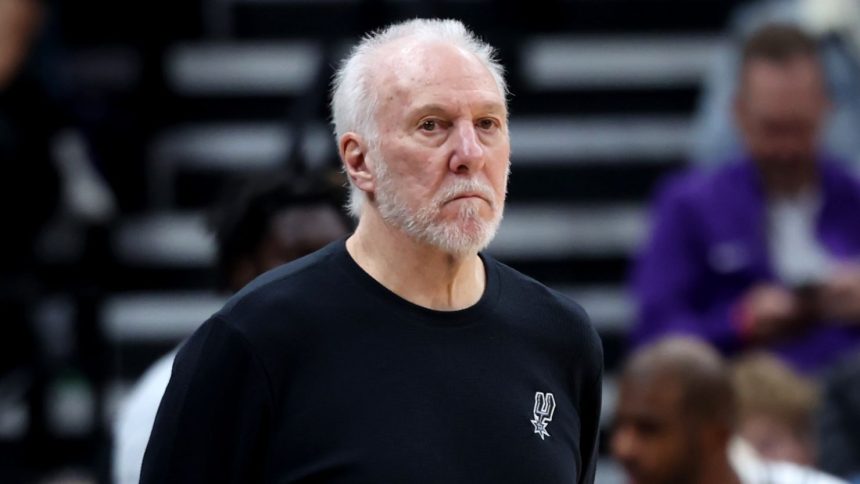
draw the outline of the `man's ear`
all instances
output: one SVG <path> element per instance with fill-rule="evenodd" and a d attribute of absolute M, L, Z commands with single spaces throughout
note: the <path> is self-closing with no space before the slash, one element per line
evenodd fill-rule
<path fill-rule="evenodd" d="M 347 132 L 341 138 L 339 144 L 339 152 L 340 156 L 343 161 L 346 173 L 354 185 L 365 192 L 374 192 L 374 177 L 367 162 L 368 143 L 359 135 L 352 132 Z"/>

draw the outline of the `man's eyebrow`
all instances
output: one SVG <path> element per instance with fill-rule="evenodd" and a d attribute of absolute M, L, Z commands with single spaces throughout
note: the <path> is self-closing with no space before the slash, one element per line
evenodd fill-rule
<path fill-rule="evenodd" d="M 417 106 L 409 112 L 414 115 L 430 113 L 444 113 L 448 111 L 446 107 L 440 104 L 433 103 L 426 104 Z"/>
<path fill-rule="evenodd" d="M 410 115 L 429 114 L 443 114 L 448 112 L 449 108 L 441 104 L 435 103 L 427 103 L 429 104 L 420 105 L 410 110 Z M 491 101 L 478 104 L 478 111 L 493 114 L 505 115 L 507 111 L 504 104 Z"/>
<path fill-rule="evenodd" d="M 504 115 L 507 111 L 506 106 L 503 104 L 498 102 L 488 101 L 480 105 L 481 111 L 484 112 Z"/>

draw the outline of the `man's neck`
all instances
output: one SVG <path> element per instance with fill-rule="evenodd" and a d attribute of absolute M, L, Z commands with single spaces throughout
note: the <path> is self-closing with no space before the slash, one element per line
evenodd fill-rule
<path fill-rule="evenodd" d="M 812 193 L 817 190 L 818 182 L 818 173 L 814 163 L 808 163 L 786 169 L 778 169 L 762 170 L 762 176 L 767 197 L 771 200 L 786 199 L 794 199 L 806 193 Z"/>
<path fill-rule="evenodd" d="M 699 484 L 743 484 L 736 472 L 730 468 L 728 468 L 723 471 L 725 472 L 710 474 L 703 477 Z"/>
<path fill-rule="evenodd" d="M 460 310 L 474 305 L 482 296 L 486 281 L 484 266 L 477 254 L 452 255 L 430 245 L 419 243 L 400 230 L 385 223 L 374 213 L 365 213 L 355 232 L 346 242 L 347 251 L 361 268 L 382 285 L 404 299 L 422 307 L 443 311 Z"/>

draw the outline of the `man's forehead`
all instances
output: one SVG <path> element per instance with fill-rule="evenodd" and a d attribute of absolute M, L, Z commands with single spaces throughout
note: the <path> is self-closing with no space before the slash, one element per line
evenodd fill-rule
<path fill-rule="evenodd" d="M 795 89 L 802 88 L 823 89 L 824 78 L 819 64 L 813 58 L 799 57 L 793 60 L 782 62 L 777 62 L 761 59 L 749 61 L 744 69 L 744 82 L 748 89 L 754 87 L 761 91 L 769 91 L 775 89 Z"/>
<path fill-rule="evenodd" d="M 766 113 L 771 116 L 788 117 L 806 117 L 815 114 L 826 100 L 827 96 L 823 81 L 810 61 L 804 64 L 799 64 L 793 67 L 764 62 L 749 65 L 742 93 L 745 103 L 761 114 Z"/>
<path fill-rule="evenodd" d="M 409 37 L 398 39 L 381 46 L 378 52 L 382 60 L 404 67 L 414 66 L 418 67 L 425 66 L 454 59 L 473 62 L 480 64 L 479 60 L 470 52 L 460 46 L 448 41 L 429 39 L 421 37 Z"/>
<path fill-rule="evenodd" d="M 417 39 L 403 39 L 382 47 L 378 53 L 377 61 L 381 68 L 375 69 L 376 87 L 387 93 L 405 93 L 428 87 L 456 85 L 461 86 L 472 86 L 476 89 L 489 89 L 496 93 L 499 88 L 489 68 L 473 54 L 460 47 L 448 42 L 438 41 L 421 41 Z M 502 99 L 500 91 L 498 98 Z"/>
<path fill-rule="evenodd" d="M 670 378 L 625 378 L 620 383 L 619 408 L 634 414 L 647 414 L 656 416 L 667 414 L 678 416 L 682 409 L 683 393 L 679 383 Z"/>

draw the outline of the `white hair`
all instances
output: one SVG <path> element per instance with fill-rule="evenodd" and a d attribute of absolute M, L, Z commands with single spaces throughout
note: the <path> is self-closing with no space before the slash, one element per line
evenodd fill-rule
<path fill-rule="evenodd" d="M 458 20 L 444 19 L 415 19 L 391 25 L 367 35 L 355 46 L 339 66 L 333 81 L 331 108 L 336 144 L 346 132 L 354 132 L 364 137 L 372 147 L 377 146 L 378 140 L 377 126 L 375 118 L 380 94 L 371 81 L 377 52 L 383 47 L 397 40 L 412 38 L 421 40 L 450 43 L 473 55 L 488 68 L 506 102 L 507 89 L 503 68 L 497 59 L 495 49 L 480 39 Z M 350 192 L 348 208 L 350 215 L 357 219 L 360 215 L 366 196 L 350 179 Z"/>

